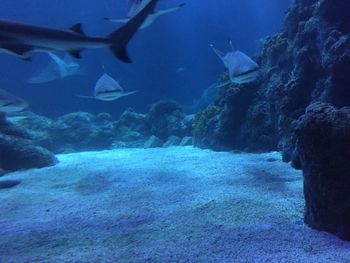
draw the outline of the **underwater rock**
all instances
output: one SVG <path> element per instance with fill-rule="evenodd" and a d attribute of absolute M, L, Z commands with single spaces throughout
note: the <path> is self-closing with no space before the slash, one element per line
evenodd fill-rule
<path fill-rule="evenodd" d="M 179 145 L 182 146 L 188 146 L 193 145 L 193 137 L 187 136 L 185 137 L 183 137 Z"/>
<path fill-rule="evenodd" d="M 117 124 L 118 127 L 127 127 L 131 130 L 139 133 L 140 134 L 144 134 L 144 135 L 148 133 L 148 126 L 146 116 L 143 114 L 135 112 L 132 108 L 128 108 L 127 110 L 123 112 L 118 121 Z"/>
<path fill-rule="evenodd" d="M 155 148 L 162 147 L 163 145 L 163 141 L 159 138 L 156 136 L 151 136 L 144 144 L 144 148 Z"/>
<path fill-rule="evenodd" d="M 306 207 L 305 214 L 305 223 L 311 227 L 319 230 L 331 232 L 343 239 L 350 240 L 350 212 L 349 208 L 350 198 L 350 150 L 350 108 L 346 107 L 338 109 L 328 104 L 320 103 L 315 103 L 308 107 L 305 114 L 301 119 L 296 130 L 297 142 L 297 151 L 303 173 L 304 181 L 304 191 Z"/>
<path fill-rule="evenodd" d="M 60 117 L 55 123 L 55 128 L 52 134 L 55 140 L 56 146 L 55 152 L 64 149 L 66 144 L 76 151 L 105 149 L 110 146 L 115 138 L 115 124 L 112 120 L 112 118 L 109 114 L 105 113 L 95 116 L 89 113 L 83 112 L 74 112 Z"/>
<path fill-rule="evenodd" d="M 0 183 L 0 189 L 4 189 L 11 188 L 21 183 L 21 181 L 17 180 L 1 180 Z"/>
<path fill-rule="evenodd" d="M 242 142 L 240 138 L 242 126 L 246 117 L 249 105 L 251 101 L 254 97 L 256 92 L 256 86 L 252 83 L 248 83 L 240 85 L 232 84 L 221 89 L 220 94 L 215 102 L 204 110 L 196 114 L 193 121 L 194 141 L 196 146 L 203 148 L 210 148 L 214 150 L 228 150 L 237 148 L 239 149 L 243 147 Z"/>
<path fill-rule="evenodd" d="M 120 137 L 121 141 L 127 142 L 136 141 L 142 139 L 143 137 L 139 132 L 131 130 L 130 128 L 126 126 L 121 126 L 123 127 L 119 127 L 118 131 L 119 135 L 118 137 Z"/>
<path fill-rule="evenodd" d="M 110 147 L 110 149 L 125 148 L 143 148 L 145 143 L 145 140 L 143 139 L 139 140 L 133 141 L 122 141 L 118 140 L 114 141 Z"/>
<path fill-rule="evenodd" d="M 28 131 L 24 128 L 17 125 L 16 125 L 10 121 L 8 119 L 5 114 L 0 112 L 0 133 L 8 135 L 13 136 L 19 137 L 25 139 L 31 139 L 31 136 Z"/>
<path fill-rule="evenodd" d="M 15 118 L 9 118 L 11 122 L 12 122 L 18 127 L 23 127 L 26 131 L 28 133 L 29 137 L 33 142 L 35 144 L 50 150 L 55 151 L 56 146 L 54 137 L 53 132 L 55 128 L 54 121 L 46 117 L 35 114 L 31 112 L 26 112 L 25 115 L 20 116 Z"/>
<path fill-rule="evenodd" d="M 53 154 L 49 151 L 39 146 L 34 145 L 30 140 L 23 139 L 18 137 L 0 134 L 0 167 L 5 170 L 9 171 L 13 171 L 32 168 L 39 168 L 53 165 L 57 163 L 57 160 Z"/>
<path fill-rule="evenodd" d="M 191 117 L 187 117 L 183 112 L 182 108 L 174 101 L 159 101 L 151 106 L 150 110 L 146 116 L 150 131 L 150 134 L 154 135 L 158 137 L 163 140 L 165 140 L 170 136 L 177 136 L 182 137 L 191 135 L 192 131 L 191 122 Z"/>
<path fill-rule="evenodd" d="M 163 147 L 178 146 L 180 144 L 181 140 L 181 138 L 177 136 L 170 136 L 167 140 L 163 145 Z"/>

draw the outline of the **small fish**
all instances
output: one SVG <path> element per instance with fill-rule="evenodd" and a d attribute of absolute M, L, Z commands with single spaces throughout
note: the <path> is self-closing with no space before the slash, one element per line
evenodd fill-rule
<path fill-rule="evenodd" d="M 149 14 L 152 13 L 158 0 L 150 0 L 145 7 L 124 25 L 105 37 L 91 37 L 84 34 L 81 24 L 77 24 L 66 30 L 60 30 L 47 27 L 42 27 L 4 20 L 0 20 L 0 51 L 8 53 L 19 57 L 25 60 L 30 60 L 30 56 L 32 52 L 65 51 L 74 57 L 80 58 L 80 53 L 83 49 L 102 48 L 108 48 L 119 59 L 124 62 L 130 63 L 131 61 L 126 50 L 126 46 L 129 41 L 137 31 Z"/>
<path fill-rule="evenodd" d="M 126 92 L 125 92 L 118 82 L 107 74 L 103 74 L 98 80 L 95 86 L 94 91 L 94 96 L 80 96 L 78 97 L 84 98 L 88 98 L 97 99 L 103 101 L 112 101 L 122 97 L 130 95 L 135 93 L 138 91 Z"/>
<path fill-rule="evenodd" d="M 52 59 L 52 62 L 47 65 L 44 69 L 41 69 L 34 73 L 26 82 L 33 84 L 38 84 L 45 83 L 53 81 L 75 75 L 82 74 L 82 71 L 78 63 L 72 60 L 72 59 L 67 53 L 63 59 L 51 52 L 48 52 L 49 57 Z"/>
<path fill-rule="evenodd" d="M 230 79 L 229 81 L 225 83 L 220 85 L 220 87 L 225 86 L 231 83 L 235 83 L 240 84 L 247 83 L 255 80 L 259 73 L 259 65 L 255 62 L 248 56 L 242 52 L 237 50 L 235 51 L 231 51 L 225 54 L 217 49 L 212 45 L 211 46 L 213 50 L 219 57 L 223 62 L 228 71 Z"/>
<path fill-rule="evenodd" d="M 0 89 L 0 112 L 11 113 L 23 111 L 24 109 L 28 107 L 28 104 L 22 99 L 16 96 L 11 94 L 8 92 L 2 89 Z"/>
<path fill-rule="evenodd" d="M 130 0 L 132 1 L 128 1 L 128 8 L 127 17 L 125 18 L 120 19 L 116 19 L 105 17 L 104 19 L 111 22 L 118 23 L 126 23 L 131 19 L 137 15 L 148 3 L 151 0 Z M 139 28 L 140 29 L 144 29 L 150 26 L 159 16 L 176 11 L 185 5 L 185 3 L 184 3 L 177 6 L 176 7 L 162 10 L 155 11 L 152 13 L 150 13 L 143 23 Z"/>

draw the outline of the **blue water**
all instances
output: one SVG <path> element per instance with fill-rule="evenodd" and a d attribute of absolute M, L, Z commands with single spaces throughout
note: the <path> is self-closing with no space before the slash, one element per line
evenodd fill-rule
<path fill-rule="evenodd" d="M 134 64 L 124 64 L 116 59 L 112 54 L 105 50 L 88 50 L 83 52 L 83 58 L 78 61 L 84 69 L 85 74 L 39 85 L 31 85 L 25 82 L 37 69 L 45 66 L 49 60 L 45 54 L 35 54 L 30 63 L 6 54 L 0 54 L 0 86 L 29 101 L 31 111 L 51 117 L 77 111 L 87 111 L 92 113 L 107 112 L 117 116 L 126 108 L 131 107 L 138 111 L 146 111 L 149 105 L 161 99 L 172 99 L 187 105 L 200 96 L 203 90 L 217 80 L 220 73 L 224 71 L 223 65 L 210 49 L 209 44 L 213 43 L 218 48 L 224 50 L 229 48 L 228 41 L 232 40 L 234 47 L 250 55 L 258 52 L 261 44 L 261 39 L 281 29 L 284 13 L 292 0 L 193 0 L 189 1 L 163 0 L 158 5 L 159 9 L 170 7 L 185 2 L 186 6 L 178 11 L 161 17 L 150 27 L 137 33 L 127 48 Z M 102 17 L 121 17 L 126 13 L 125 0 L 49 0 L 23 0 L 19 1 L 1 0 L 0 17 L 3 18 L 52 27 L 67 28 L 76 23 L 83 23 L 85 32 L 89 35 L 103 36 L 116 29 L 118 25 L 104 21 Z M 104 71 L 120 81 L 125 90 L 139 90 L 137 94 L 112 102 L 103 102 L 78 98 L 77 94 L 91 95 L 95 82 Z"/>

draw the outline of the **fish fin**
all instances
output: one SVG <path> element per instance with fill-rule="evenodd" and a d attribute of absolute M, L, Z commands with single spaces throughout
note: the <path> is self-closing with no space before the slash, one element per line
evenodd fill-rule
<path fill-rule="evenodd" d="M 87 99 L 97 99 L 95 97 L 91 96 L 77 95 L 76 94 L 77 97 Z"/>
<path fill-rule="evenodd" d="M 236 51 L 233 45 L 233 43 L 231 39 L 229 42 L 231 49 L 232 52 Z"/>
<path fill-rule="evenodd" d="M 139 91 L 132 91 L 130 92 L 124 93 L 119 97 L 122 97 L 134 94 L 135 93 Z"/>
<path fill-rule="evenodd" d="M 155 14 L 155 15 L 160 16 L 158 15 L 162 15 L 176 11 L 182 7 L 185 6 L 185 3 L 183 3 L 175 7 L 167 9 L 157 11 Z"/>
<path fill-rule="evenodd" d="M 230 80 L 226 82 L 218 85 L 214 87 L 216 88 L 220 88 L 228 85 L 232 83 L 232 81 Z"/>
<path fill-rule="evenodd" d="M 23 44 L 2 44 L 4 45 L 0 45 L 1 48 L 5 49 L 21 58 L 22 59 L 26 61 L 30 61 L 31 59 L 29 52 L 33 50 L 33 48 L 34 47 Z"/>
<path fill-rule="evenodd" d="M 130 19 L 130 18 L 114 19 L 106 17 L 104 17 L 104 20 L 115 23 L 127 23 Z"/>
<path fill-rule="evenodd" d="M 67 75 L 67 71 L 66 66 L 67 66 L 63 60 L 59 57 L 53 53 L 52 52 L 48 52 L 48 54 L 53 61 L 57 64 L 59 71 L 61 79 L 62 78 L 66 77 Z"/>
<path fill-rule="evenodd" d="M 149 14 L 153 12 L 155 8 L 156 4 L 158 0 L 151 0 L 137 15 L 132 18 L 125 24 L 121 27 L 109 35 L 108 38 L 110 42 L 110 48 L 113 53 L 116 57 L 122 61 L 127 63 L 131 63 L 131 60 L 128 55 L 126 49 L 127 44 L 134 35 L 138 30 L 145 20 Z"/>
<path fill-rule="evenodd" d="M 219 50 L 215 48 L 213 44 L 210 44 L 210 46 L 213 50 L 216 55 L 221 59 L 223 59 L 224 55 L 224 53 Z"/>
<path fill-rule="evenodd" d="M 82 25 L 81 23 L 78 23 L 74 25 L 69 28 L 69 30 L 70 30 L 78 34 L 86 36 L 84 35 L 86 35 L 83 30 Z"/>
<path fill-rule="evenodd" d="M 80 59 L 81 57 L 81 51 L 84 49 L 72 49 L 74 50 L 70 50 L 68 51 L 71 56 L 75 58 Z"/>

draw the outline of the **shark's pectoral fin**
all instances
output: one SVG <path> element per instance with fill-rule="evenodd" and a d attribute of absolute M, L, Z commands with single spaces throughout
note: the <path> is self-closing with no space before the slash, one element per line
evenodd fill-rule
<path fill-rule="evenodd" d="M 0 44 L 0 48 L 4 49 L 10 52 L 11 53 L 16 55 L 24 60 L 29 61 L 30 59 L 29 52 L 33 50 L 33 47 L 31 46 L 26 45 L 22 44 L 2 44 L 1 46 Z"/>
<path fill-rule="evenodd" d="M 78 34 L 83 35 L 85 36 L 86 34 L 85 35 L 84 31 L 82 27 L 82 24 L 80 23 L 78 23 L 69 28 L 69 30 L 70 30 Z"/>
<path fill-rule="evenodd" d="M 173 8 L 165 9 L 164 10 L 160 10 L 155 13 L 157 16 L 167 14 L 167 13 L 171 13 L 178 10 L 180 8 L 186 5 L 184 4 L 186 3 L 183 3 Z"/>
<path fill-rule="evenodd" d="M 138 91 L 130 91 L 132 92 L 128 92 L 121 94 L 120 98 L 121 97 L 122 97 L 130 95 L 135 93 Z"/>
<path fill-rule="evenodd" d="M 104 20 L 106 20 L 110 22 L 117 23 L 126 23 L 131 19 L 129 18 L 117 19 L 107 18 L 109 17 L 104 17 Z"/>
<path fill-rule="evenodd" d="M 73 50 L 69 50 L 68 53 L 75 58 L 80 59 L 81 57 L 81 51 L 82 53 L 83 49 L 75 49 Z"/>
<path fill-rule="evenodd" d="M 214 87 L 216 88 L 220 88 L 228 85 L 232 83 L 232 82 L 230 79 L 229 81 L 222 83 L 221 83 Z"/>
<path fill-rule="evenodd" d="M 97 99 L 95 97 L 91 96 L 75 95 L 78 96 L 76 97 L 87 99 Z"/>

